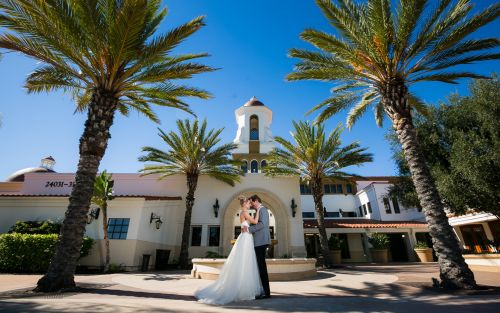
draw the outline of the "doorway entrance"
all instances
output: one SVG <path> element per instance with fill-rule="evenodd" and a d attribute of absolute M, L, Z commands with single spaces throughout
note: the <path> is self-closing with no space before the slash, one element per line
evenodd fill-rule
<path fill-rule="evenodd" d="M 390 243 L 389 246 L 389 250 L 391 258 L 390 260 L 393 262 L 408 262 L 409 258 L 408 257 L 407 248 L 406 244 L 405 239 L 406 234 L 398 233 L 390 233 L 386 235 L 388 235 Z"/>

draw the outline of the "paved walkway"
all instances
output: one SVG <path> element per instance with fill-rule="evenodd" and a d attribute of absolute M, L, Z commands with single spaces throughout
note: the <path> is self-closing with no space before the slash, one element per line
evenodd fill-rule
<path fill-rule="evenodd" d="M 7 312 L 204 312 L 229 312 L 235 310 L 239 312 L 411 312 L 427 313 L 436 312 L 497 312 L 500 304 L 500 290 L 492 291 L 459 292 L 446 294 L 421 287 L 439 274 L 436 264 L 403 264 L 383 266 L 356 265 L 327 271 L 320 271 L 315 279 L 290 282 L 271 282 L 272 299 L 237 302 L 224 306 L 212 306 L 198 303 L 192 295 L 197 288 L 207 285 L 210 281 L 189 278 L 189 272 L 132 273 L 104 275 L 80 275 L 76 277 L 80 292 L 45 294 L 35 294 L 30 292 L 40 275 L 0 275 L 0 312 Z M 475 271 L 476 279 L 481 284 L 500 287 L 500 272 Z"/>

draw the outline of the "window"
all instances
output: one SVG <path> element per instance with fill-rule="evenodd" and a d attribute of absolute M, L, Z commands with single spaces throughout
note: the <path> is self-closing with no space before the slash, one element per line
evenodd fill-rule
<path fill-rule="evenodd" d="M 372 209 L 371 204 L 369 201 L 367 204 L 369 214 L 370 213 L 372 213 Z"/>
<path fill-rule="evenodd" d="M 271 239 L 275 239 L 275 237 L 274 226 L 270 226 L 269 228 L 270 234 Z"/>
<path fill-rule="evenodd" d="M 342 215 L 342 217 L 357 217 L 356 212 L 343 212 Z"/>
<path fill-rule="evenodd" d="M 360 216 L 364 216 L 363 211 L 363 207 L 361 206 L 358 207 L 359 213 Z"/>
<path fill-rule="evenodd" d="M 208 235 L 209 239 L 208 246 L 219 246 L 220 240 L 220 226 L 209 226 L 208 231 Z"/>
<path fill-rule="evenodd" d="M 350 193 L 352 193 L 352 185 L 350 184 L 346 184 L 346 193 L 352 194 Z"/>
<path fill-rule="evenodd" d="M 258 122 L 259 124 L 257 115 L 252 115 L 250 118 L 250 140 L 259 140 L 259 134 L 258 127 L 259 129 Z"/>
<path fill-rule="evenodd" d="M 338 218 L 340 217 L 340 213 L 338 212 L 329 212 L 325 211 L 324 214 L 325 212 L 325 217 L 330 218 Z"/>
<path fill-rule="evenodd" d="M 383 198 L 383 201 L 386 213 L 388 214 L 392 214 L 392 213 L 389 200 L 388 198 Z"/>
<path fill-rule="evenodd" d="M 192 226 L 191 239 L 191 246 L 201 246 L 201 242 L 202 228 L 201 226 Z"/>
<path fill-rule="evenodd" d="M 243 173 L 247 173 L 248 171 L 248 162 L 247 160 L 243 160 L 242 162 L 241 169 Z"/>
<path fill-rule="evenodd" d="M 336 190 L 335 185 L 331 184 L 325 184 L 324 187 L 324 193 L 327 194 L 335 194 L 336 192 Z"/>
<path fill-rule="evenodd" d="M 312 191 L 310 186 L 306 184 L 300 184 L 300 193 L 303 195 L 308 195 L 312 194 Z"/>
<path fill-rule="evenodd" d="M 367 206 L 365 203 L 363 206 L 364 215 L 367 215 L 368 214 L 367 210 Z"/>
<path fill-rule="evenodd" d="M 258 173 L 258 162 L 256 160 L 252 160 L 251 165 L 251 173 Z"/>
<path fill-rule="evenodd" d="M 392 198 L 393 208 L 394 206 L 394 211 L 397 215 L 398 214 L 400 213 L 400 209 L 399 204 L 397 198 Z"/>
<path fill-rule="evenodd" d="M 266 160 L 262 160 L 261 163 L 261 169 L 265 168 L 266 166 L 267 168 L 267 161 Z"/>
<path fill-rule="evenodd" d="M 237 239 L 241 232 L 241 226 L 235 226 L 234 233 L 235 233 L 234 238 L 235 239 Z"/>
<path fill-rule="evenodd" d="M 343 189 L 342 184 L 337 184 L 336 187 L 337 190 L 335 191 L 340 194 L 344 193 L 343 192 Z"/>
<path fill-rule="evenodd" d="M 108 221 L 108 235 L 109 239 L 120 239 L 124 240 L 127 239 L 127 235 L 130 221 L 130 218 L 109 218 Z"/>
<path fill-rule="evenodd" d="M 314 218 L 314 212 L 302 212 L 302 217 L 305 218 Z"/>

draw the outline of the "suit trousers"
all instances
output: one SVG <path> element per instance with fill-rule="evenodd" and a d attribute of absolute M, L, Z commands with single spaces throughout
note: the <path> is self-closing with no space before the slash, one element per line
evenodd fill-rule
<path fill-rule="evenodd" d="M 263 246 L 259 246 L 255 247 L 255 250 L 258 267 L 262 285 L 266 296 L 270 296 L 270 291 L 268 274 L 267 267 L 265 259 L 266 259 L 266 252 L 268 245 L 261 245 Z"/>

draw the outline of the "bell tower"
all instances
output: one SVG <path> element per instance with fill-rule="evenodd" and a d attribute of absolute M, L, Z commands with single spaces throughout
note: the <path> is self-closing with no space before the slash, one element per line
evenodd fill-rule
<path fill-rule="evenodd" d="M 255 97 L 253 97 L 234 112 L 238 126 L 236 137 L 233 142 L 239 146 L 234 150 L 233 157 L 247 163 L 241 167 L 247 172 L 252 173 L 259 173 L 263 167 L 267 165 L 266 156 L 274 147 L 274 143 L 270 127 L 272 120 L 272 111 Z"/>

